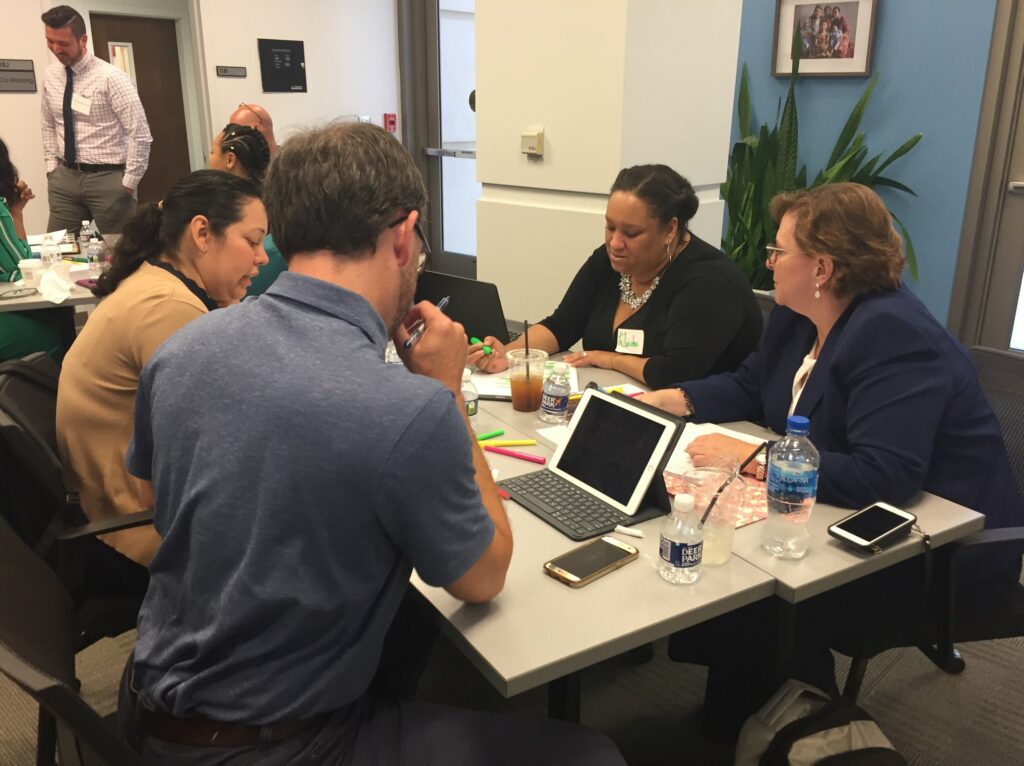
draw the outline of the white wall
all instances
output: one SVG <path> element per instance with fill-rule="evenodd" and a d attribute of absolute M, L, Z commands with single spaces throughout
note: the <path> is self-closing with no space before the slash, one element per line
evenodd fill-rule
<path fill-rule="evenodd" d="M 385 112 L 399 113 L 396 16 L 395 4 L 378 0 L 301 0 L 301 4 L 253 0 L 243 4 L 224 0 L 78 0 L 71 4 L 89 20 L 90 11 L 173 18 L 178 22 L 179 54 L 184 70 L 183 87 L 189 122 L 190 155 L 193 169 L 205 167 L 208 142 L 241 101 L 256 101 L 271 110 L 279 143 L 297 128 L 346 115 L 367 114 L 379 125 Z M 46 184 L 40 124 L 40 92 L 32 94 L 0 94 L 0 135 L 8 144 L 21 175 L 38 195 L 26 208 L 26 228 L 31 232 L 44 231 L 47 219 Z M 14 0 L 3 4 L 0 28 L 0 57 L 33 59 L 38 84 L 41 88 L 43 70 L 54 60 L 47 50 L 40 14 L 55 4 L 52 0 Z M 256 38 L 300 39 L 305 42 L 308 92 L 303 94 L 263 94 L 261 85 Z M 217 78 L 214 71 L 217 64 L 247 66 L 249 76 L 244 79 Z"/>
<path fill-rule="evenodd" d="M 399 113 L 396 4 L 379 0 L 304 0 L 290 3 L 277 0 L 253 0 L 243 3 L 220 0 L 192 0 L 198 7 L 203 40 L 201 48 L 209 99 L 211 130 L 219 130 L 240 102 L 256 102 L 267 108 L 274 119 L 275 135 L 280 143 L 296 130 L 342 116 L 367 115 L 380 126 L 384 112 Z M 304 40 L 308 92 L 263 94 L 256 38 Z M 218 78 L 215 71 L 216 65 L 246 66 L 248 78 Z"/>
<path fill-rule="evenodd" d="M 552 311 L 581 263 L 603 239 L 604 212 L 609 188 L 620 168 L 649 161 L 669 164 L 692 181 L 702 206 L 691 226 L 698 235 L 714 244 L 719 243 L 723 211 L 717 187 L 725 178 L 742 0 L 601 0 L 519 1 L 477 0 L 477 80 L 478 178 L 484 186 L 478 206 L 478 276 L 501 285 L 503 308 L 510 317 L 535 321 Z M 530 124 L 544 125 L 545 157 L 532 159 L 520 153 L 520 133 Z"/>

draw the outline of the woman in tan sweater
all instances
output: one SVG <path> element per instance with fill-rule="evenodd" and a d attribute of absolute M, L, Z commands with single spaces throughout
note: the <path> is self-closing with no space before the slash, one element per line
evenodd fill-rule
<path fill-rule="evenodd" d="M 123 463 L 133 428 L 135 395 L 140 372 L 154 351 L 179 328 L 213 309 L 239 301 L 267 257 L 262 246 L 268 223 L 258 188 L 249 181 L 220 171 L 200 170 L 178 181 L 162 202 L 142 205 L 118 242 L 110 268 L 99 279 L 94 292 L 103 299 L 66 355 L 59 383 L 57 411 L 58 441 L 70 491 L 78 491 L 85 514 L 91 521 L 136 512 L 144 508 Z M 107 570 L 106 580 L 122 580 L 132 592 L 146 583 L 146 571 L 132 564 L 147 566 L 160 541 L 151 525 L 106 535 L 101 539 L 117 553 L 104 549 L 96 566 Z"/>

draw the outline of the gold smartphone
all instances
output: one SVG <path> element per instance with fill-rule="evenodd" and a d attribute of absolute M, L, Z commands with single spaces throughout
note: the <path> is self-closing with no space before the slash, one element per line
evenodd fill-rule
<path fill-rule="evenodd" d="M 611 536 L 605 536 L 586 543 L 545 563 L 543 567 L 545 573 L 574 588 L 581 587 L 629 563 L 638 557 L 638 549 Z"/>

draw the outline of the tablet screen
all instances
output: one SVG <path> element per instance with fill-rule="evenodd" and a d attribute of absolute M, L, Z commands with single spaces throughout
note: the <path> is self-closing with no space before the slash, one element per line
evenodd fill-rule
<path fill-rule="evenodd" d="M 552 467 L 625 506 L 629 503 L 666 430 L 666 422 L 648 418 L 634 409 L 612 403 L 599 396 L 590 396 L 584 407 L 574 416 L 572 435 Z"/>

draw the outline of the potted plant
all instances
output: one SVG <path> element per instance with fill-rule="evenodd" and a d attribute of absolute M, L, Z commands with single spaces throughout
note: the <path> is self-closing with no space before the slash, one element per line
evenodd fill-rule
<path fill-rule="evenodd" d="M 746 64 L 742 68 L 737 108 L 740 138 L 730 153 L 726 180 L 721 187 L 721 194 L 727 206 L 727 221 L 721 247 L 739 266 L 756 290 L 770 290 L 773 284 L 771 275 L 765 265 L 766 245 L 774 240 L 777 228 L 769 209 L 771 199 L 779 192 L 816 187 L 825 184 L 852 181 L 871 187 L 886 186 L 917 196 L 914 191 L 883 173 L 892 163 L 912 150 L 921 139 L 923 134 L 917 133 L 888 155 L 878 154 L 868 158 L 869 151 L 860 124 L 878 77 L 872 77 L 850 114 L 836 142 L 826 166 L 808 186 L 806 165 L 797 169 L 798 121 L 795 87 L 799 68 L 799 36 L 794 36 L 793 63 L 786 99 L 773 127 L 763 124 L 756 131 L 752 129 L 749 80 Z M 905 242 L 907 264 L 912 277 L 916 280 L 918 272 L 915 251 L 908 231 L 899 219 L 892 217 Z"/>

